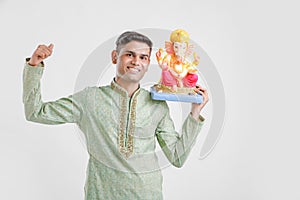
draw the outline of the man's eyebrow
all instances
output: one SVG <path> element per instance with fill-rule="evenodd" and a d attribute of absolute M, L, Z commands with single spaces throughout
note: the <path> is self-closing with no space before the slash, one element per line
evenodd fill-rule
<path fill-rule="evenodd" d="M 130 53 L 134 55 L 135 57 L 137 54 L 137 53 L 133 51 L 129 50 L 125 51 L 125 53 Z M 140 56 L 145 56 L 149 57 L 149 55 L 147 54 L 140 54 Z"/>

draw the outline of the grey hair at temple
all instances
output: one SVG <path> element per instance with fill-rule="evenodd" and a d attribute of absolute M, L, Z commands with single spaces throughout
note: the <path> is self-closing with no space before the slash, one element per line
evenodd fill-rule
<path fill-rule="evenodd" d="M 116 50 L 119 54 L 121 48 L 128 43 L 132 41 L 135 41 L 142 42 L 148 45 L 150 49 L 150 56 L 151 54 L 153 44 L 151 40 L 146 36 L 137 32 L 131 31 L 127 31 L 123 33 L 117 38 L 117 39 L 115 43 L 116 45 Z"/>

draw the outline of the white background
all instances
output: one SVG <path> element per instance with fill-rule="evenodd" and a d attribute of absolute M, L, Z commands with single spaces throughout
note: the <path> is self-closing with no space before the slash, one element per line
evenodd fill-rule
<path fill-rule="evenodd" d="M 25 121 L 22 100 L 22 74 L 24 58 L 30 56 L 38 44 L 51 42 L 55 44 L 54 54 L 47 62 L 47 67 L 42 80 L 42 92 L 44 101 L 53 100 L 72 93 L 81 66 L 89 54 L 104 41 L 126 30 L 145 28 L 154 28 L 173 29 L 182 28 L 188 31 L 193 39 L 203 48 L 214 62 L 222 78 L 226 95 L 226 120 L 222 136 L 213 152 L 205 160 L 198 160 L 199 148 L 195 148 L 182 170 L 171 167 L 164 170 L 164 195 L 166 200 L 182 199 L 195 200 L 228 200 L 299 199 L 300 166 L 299 157 L 300 150 L 298 121 L 299 103 L 298 85 L 300 33 L 299 24 L 299 6 L 297 1 L 254 0 L 250 1 L 240 0 L 223 1 L 219 0 L 203 1 L 186 0 L 182 1 L 61 1 L 57 0 L 47 1 L 16 1 L 0 0 L 0 54 L 1 58 L 0 89 L 1 93 L 0 182 L 0 199 L 11 200 L 23 199 L 30 200 L 63 200 L 67 199 L 78 200 L 83 199 L 83 188 L 85 180 L 85 173 L 88 156 L 73 125 L 46 126 Z"/>

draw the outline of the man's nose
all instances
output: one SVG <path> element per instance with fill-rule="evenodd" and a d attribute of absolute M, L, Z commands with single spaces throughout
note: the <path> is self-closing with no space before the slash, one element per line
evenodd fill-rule
<path fill-rule="evenodd" d="M 134 56 L 132 59 L 131 63 L 134 65 L 139 65 L 140 61 L 138 56 Z"/>

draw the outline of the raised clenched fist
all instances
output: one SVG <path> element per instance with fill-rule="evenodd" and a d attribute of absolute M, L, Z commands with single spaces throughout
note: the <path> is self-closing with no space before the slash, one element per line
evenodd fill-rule
<path fill-rule="evenodd" d="M 28 62 L 28 64 L 32 66 L 36 66 L 52 54 L 54 45 L 52 44 L 48 45 L 50 46 L 43 45 L 39 45 Z"/>

